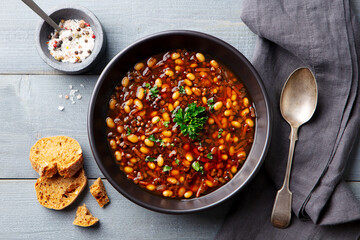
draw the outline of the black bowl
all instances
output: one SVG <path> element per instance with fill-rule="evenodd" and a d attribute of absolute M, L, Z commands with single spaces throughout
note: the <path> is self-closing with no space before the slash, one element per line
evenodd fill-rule
<path fill-rule="evenodd" d="M 99 78 L 92 95 L 88 115 L 88 135 L 93 154 L 98 165 L 102 172 L 109 181 L 119 192 L 132 201 L 146 208 L 160 212 L 169 213 L 182 213 L 198 211 L 217 205 L 232 196 L 249 182 L 260 168 L 268 148 L 271 127 L 270 122 L 270 110 L 264 87 L 258 74 L 249 61 L 237 50 L 225 42 L 212 36 L 203 33 L 191 31 L 167 31 L 148 36 L 134 43 L 115 56 L 103 71 Z M 198 51 L 210 55 L 225 65 L 237 75 L 245 85 L 254 102 L 257 117 L 254 142 L 246 161 L 233 179 L 218 189 L 199 198 L 187 199 L 169 199 L 158 196 L 144 190 L 126 178 L 125 174 L 120 171 L 110 150 L 107 141 L 105 120 L 107 115 L 108 103 L 116 85 L 121 80 L 125 73 L 139 61 L 154 55 L 176 49 L 184 49 Z"/>
<path fill-rule="evenodd" d="M 48 36 L 55 30 L 44 21 L 42 19 L 35 32 L 36 47 L 41 58 L 50 66 L 60 71 L 70 74 L 79 74 L 88 71 L 96 66 L 100 61 L 105 52 L 106 45 L 106 41 L 105 36 L 100 23 L 94 14 L 89 10 L 83 7 L 79 6 L 66 5 L 66 6 L 59 7 L 53 10 L 49 15 L 57 24 L 63 19 L 65 20 L 72 19 L 84 20 L 89 23 L 93 30 L 96 37 L 95 42 L 94 48 L 90 56 L 85 59 L 80 63 L 66 63 L 55 60 L 50 54 L 48 47 L 46 43 L 48 40 Z"/>

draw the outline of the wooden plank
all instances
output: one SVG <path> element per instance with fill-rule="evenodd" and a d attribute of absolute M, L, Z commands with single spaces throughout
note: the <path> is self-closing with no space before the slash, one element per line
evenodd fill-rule
<path fill-rule="evenodd" d="M 32 168 L 28 159 L 29 150 L 34 143 L 41 137 L 57 135 L 67 135 L 78 140 L 83 149 L 85 162 L 85 166 L 89 177 L 94 178 L 102 176 L 96 164 L 91 152 L 87 136 L 86 121 L 88 105 L 91 93 L 97 79 L 95 75 L 72 76 L 50 75 L 52 76 L 36 75 L 18 75 L 14 76 L 0 75 L 0 151 L 1 155 L 0 162 L 0 178 L 38 178 L 37 174 Z M 350 181 L 360 181 L 360 144 L 358 140 L 355 145 L 347 171 L 346 175 L 346 179 Z M 68 100 L 64 99 L 65 94 L 69 94 L 69 85 L 73 85 L 73 89 L 78 89 L 82 99 L 73 104 Z M 66 109 L 62 112 L 57 109 L 59 105 L 63 105 Z M 63 98 L 59 98 L 59 94 L 63 94 Z M 83 84 L 84 88 L 79 85 Z"/>
<path fill-rule="evenodd" d="M 221 224 L 230 206 L 230 202 L 210 210 L 203 212 L 186 215 L 171 215 L 156 213 L 138 206 L 126 199 L 120 194 L 106 181 L 104 181 L 111 203 L 102 209 L 91 195 L 87 187 L 80 197 L 69 207 L 61 211 L 50 210 L 37 203 L 34 187 L 35 180 L 0 180 L 0 192 L 3 193 L 0 202 L 0 209 L 1 215 L 0 222 L 1 230 L 0 239 L 53 239 L 61 237 L 61 239 L 158 239 L 213 239 Z M 91 213 L 100 219 L 100 224 L 91 228 L 82 228 L 72 225 L 74 219 L 77 206 L 86 203 Z M 89 184 L 93 183 L 92 179 Z"/>
<path fill-rule="evenodd" d="M 117 53 L 136 40 L 147 35 L 165 30 L 182 29 L 196 30 L 211 34 L 224 40 L 236 47 L 250 59 L 255 43 L 255 36 L 240 20 L 241 1 L 229 1 L 205 0 L 193 1 L 189 0 L 176 2 L 163 0 L 155 1 L 135 1 L 129 0 L 108 2 L 108 5 L 100 1 L 90 1 L 80 0 L 75 3 L 84 6 L 94 12 L 102 24 L 106 33 L 108 42 L 108 50 L 104 62 L 108 62 Z M 60 74 L 41 60 L 36 51 L 34 39 L 34 32 L 40 20 L 38 16 L 29 9 L 20 1 L 2 0 L 0 4 L 0 74 Z M 48 12 L 55 6 L 53 1 L 37 0 L 38 5 Z M 73 4 L 73 0 L 63 0 L 60 5 Z M 20 10 L 22 14 L 18 14 Z"/>
<path fill-rule="evenodd" d="M 37 178 L 38 174 L 33 170 L 28 159 L 30 148 L 40 137 L 59 135 L 66 135 L 74 138 L 79 141 L 83 149 L 84 159 L 84 164 L 87 169 L 88 176 L 94 178 L 102 176 L 96 164 L 91 152 L 88 140 L 86 127 L 88 106 L 91 93 L 98 76 L 63 76 L 59 75 L 47 76 L 30 76 L 26 75 L 18 76 L 11 76 L 1 75 L 0 80 L 0 151 L 1 155 L 0 162 L 0 178 Z M 83 98 L 74 104 L 64 98 L 70 92 L 69 85 L 73 85 L 73 89 L 77 89 Z M 66 108 L 62 111 L 58 110 L 59 104 Z M 63 97 L 59 98 L 60 93 Z M 79 86 L 83 84 L 84 87 Z"/>

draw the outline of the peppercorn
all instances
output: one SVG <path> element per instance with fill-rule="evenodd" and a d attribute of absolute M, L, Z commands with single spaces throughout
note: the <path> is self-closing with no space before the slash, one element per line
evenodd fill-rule
<path fill-rule="evenodd" d="M 75 30 L 79 31 L 82 29 L 78 28 Z"/>
<path fill-rule="evenodd" d="M 73 52 L 76 54 L 74 55 L 78 55 L 78 51 Z"/>
<path fill-rule="evenodd" d="M 89 40 L 85 39 L 85 43 L 88 43 L 88 41 Z"/>
<path fill-rule="evenodd" d="M 73 37 L 72 39 L 72 36 L 70 36 L 68 37 L 69 41 L 72 41 Z"/>
<path fill-rule="evenodd" d="M 85 28 L 85 24 L 84 23 L 80 23 L 80 27 L 83 28 Z"/>
<path fill-rule="evenodd" d="M 91 52 L 90 48 L 87 52 L 90 54 L 91 54 L 92 50 Z"/>

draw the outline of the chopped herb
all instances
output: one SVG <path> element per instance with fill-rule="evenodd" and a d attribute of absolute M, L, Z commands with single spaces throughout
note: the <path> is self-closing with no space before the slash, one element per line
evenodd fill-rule
<path fill-rule="evenodd" d="M 213 159 L 213 157 L 212 153 L 209 153 L 205 156 L 209 159 Z"/>
<path fill-rule="evenodd" d="M 176 145 L 173 143 L 169 144 L 173 147 Z"/>
<path fill-rule="evenodd" d="M 145 86 L 147 88 L 151 88 L 151 87 L 150 83 L 146 83 Z"/>
<path fill-rule="evenodd" d="M 165 127 L 168 127 L 170 122 L 168 121 L 166 121 L 163 123 Z"/>
<path fill-rule="evenodd" d="M 166 172 L 171 170 L 173 168 L 170 166 L 166 165 L 163 167 L 163 171 Z"/>
<path fill-rule="evenodd" d="M 154 135 L 150 135 L 148 139 L 153 142 L 160 142 L 163 140 L 157 139 L 156 139 Z"/>
<path fill-rule="evenodd" d="M 179 92 L 182 94 L 186 94 L 186 92 L 184 86 L 180 86 L 179 88 Z"/>
<path fill-rule="evenodd" d="M 158 93 L 159 91 L 157 86 L 153 86 L 155 87 L 150 88 L 150 95 L 152 98 L 156 98 L 158 95 Z"/>
<path fill-rule="evenodd" d="M 161 112 L 165 112 L 165 111 L 164 107 L 162 110 L 161 108 Z"/>
<path fill-rule="evenodd" d="M 160 141 L 160 146 L 164 146 L 165 143 L 164 142 L 162 138 Z"/>
<path fill-rule="evenodd" d="M 175 161 L 175 162 L 178 166 L 180 164 L 180 160 L 176 158 Z"/>
<path fill-rule="evenodd" d="M 192 163 L 192 166 L 194 170 L 201 173 L 201 174 L 205 173 L 203 171 L 203 166 L 200 166 L 200 163 L 197 161 L 196 161 Z"/>
<path fill-rule="evenodd" d="M 209 108 L 209 109 L 212 113 L 214 106 L 214 100 L 215 99 L 211 98 L 207 100 L 207 104 Z"/>
<path fill-rule="evenodd" d="M 218 136 L 218 138 L 221 138 L 223 131 L 223 129 L 219 129 Z"/>
<path fill-rule="evenodd" d="M 145 158 L 146 163 L 147 162 L 154 162 L 155 160 L 155 158 L 148 156 Z"/>
<path fill-rule="evenodd" d="M 184 136 L 189 135 L 190 138 L 194 140 L 197 138 L 203 128 L 204 125 L 208 118 L 208 116 L 206 116 L 206 112 L 205 108 L 200 106 L 198 108 L 195 102 L 194 103 L 188 104 L 188 106 L 185 110 L 185 111 L 181 108 L 179 107 L 178 111 L 174 114 L 172 115 L 174 116 L 173 121 L 179 125 L 180 129 Z"/>
<path fill-rule="evenodd" d="M 146 89 L 144 89 L 144 96 L 147 92 Z"/>
<path fill-rule="evenodd" d="M 128 137 L 131 133 L 131 130 L 128 126 L 127 131 L 127 135 Z"/>

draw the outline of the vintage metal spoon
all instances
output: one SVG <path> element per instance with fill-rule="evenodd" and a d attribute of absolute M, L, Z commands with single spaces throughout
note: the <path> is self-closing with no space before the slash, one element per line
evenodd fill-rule
<path fill-rule="evenodd" d="M 298 128 L 305 123 L 312 117 L 317 105 L 318 93 L 316 80 L 311 71 L 307 68 L 299 68 L 292 73 L 287 80 L 282 90 L 280 101 L 280 108 L 282 116 L 289 124 L 291 126 L 290 141 L 290 145 L 288 158 L 286 172 L 282 188 L 277 193 L 271 216 L 271 222 L 273 226 L 280 228 L 287 228 L 290 222 L 291 217 L 292 193 L 289 188 L 289 183 L 292 161 L 295 147 L 295 143 L 298 138 Z"/>
<path fill-rule="evenodd" d="M 52 27 L 58 31 L 59 33 L 62 29 L 44 12 L 34 1 L 30 0 L 22 0 L 23 2 L 37 14 Z"/>

